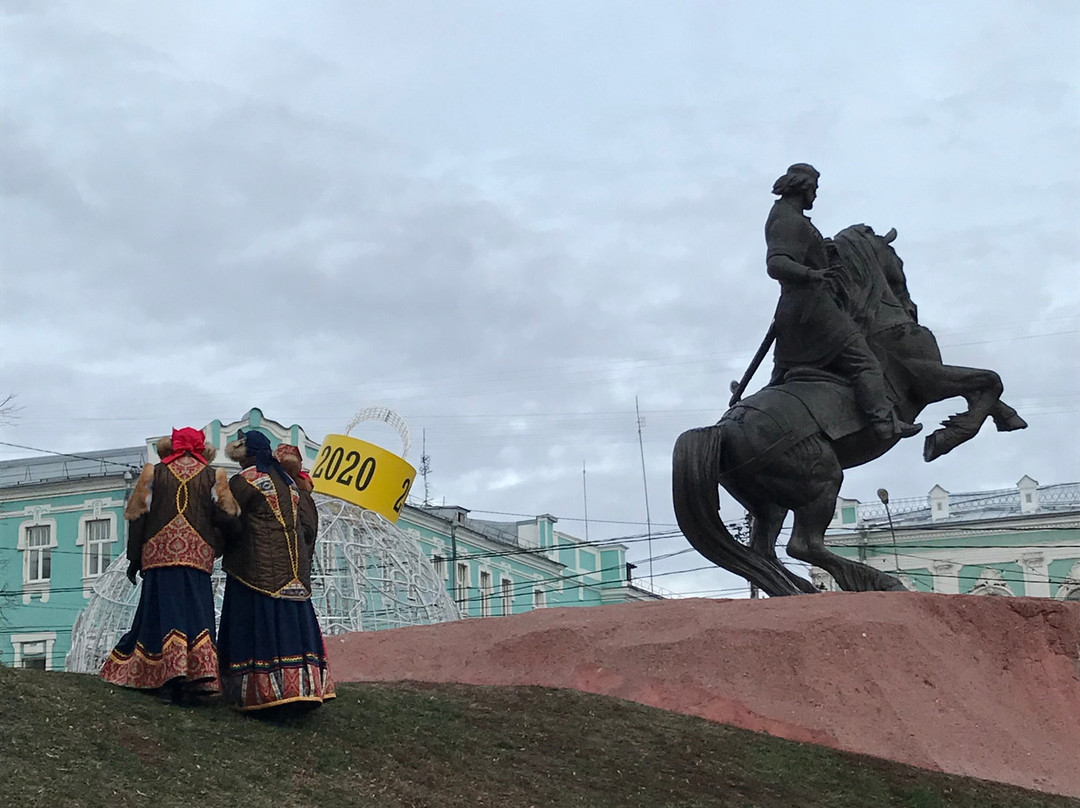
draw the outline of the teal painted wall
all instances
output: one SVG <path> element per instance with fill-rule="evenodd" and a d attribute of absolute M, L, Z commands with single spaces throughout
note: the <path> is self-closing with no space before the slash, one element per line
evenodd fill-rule
<path fill-rule="evenodd" d="M 989 569 L 997 570 L 1002 573 L 1002 578 L 1016 596 L 1026 596 L 1026 590 L 1022 567 L 1016 563 L 995 564 L 971 565 L 962 567 L 958 573 L 961 593 L 970 593 L 984 570 Z"/>
<path fill-rule="evenodd" d="M 114 499 L 118 505 L 106 507 L 100 515 L 113 514 L 115 540 L 109 544 L 111 559 L 124 554 L 127 527 L 122 515 L 126 488 L 119 478 L 106 490 L 57 495 L 27 489 L 26 496 L 11 488 L 0 489 L 2 497 L 17 497 L 0 502 L 0 664 L 12 664 L 15 655 L 11 635 L 56 632 L 49 665 L 54 670 L 63 670 L 73 624 L 89 599 L 83 595 L 83 548 L 77 545 L 80 517 L 88 515 L 87 500 Z M 458 560 L 468 566 L 467 585 L 462 589 L 460 606 L 465 616 L 478 617 L 484 613 L 479 583 L 482 570 L 491 573 L 490 615 L 503 615 L 502 580 L 511 581 L 510 614 L 518 614 L 534 609 L 534 590 L 542 590 L 545 607 L 594 605 L 604 602 L 604 590 L 623 591 L 626 561 L 624 547 L 582 548 L 576 539 L 556 532 L 552 520 L 542 518 L 537 521 L 540 547 L 531 549 L 471 539 L 469 530 L 459 530 Z M 52 549 L 48 601 L 34 593 L 29 603 L 23 604 L 23 552 L 17 550 L 20 523 L 32 518 L 20 513 L 30 506 L 44 508 L 46 518 L 55 520 L 56 547 Z M 443 556 L 448 572 L 452 564 L 448 521 L 435 530 L 402 518 L 399 526 L 416 534 L 427 557 Z M 262 431 L 276 447 L 278 441 L 270 431 L 274 424 L 253 408 L 242 422 L 225 424 L 216 419 L 207 426 L 212 440 L 234 440 L 237 427 Z M 86 481 L 86 489 L 110 484 L 112 477 L 96 477 Z M 643 594 L 636 590 L 615 598 L 636 599 Z M 295 440 L 299 434 L 295 425 L 288 434 Z M 67 480 L 71 487 L 81 487 L 80 480 Z M 449 589 L 451 574 L 443 577 Z M 305 447 L 310 457 L 315 450 Z"/>
<path fill-rule="evenodd" d="M 491 616 L 502 615 L 501 583 L 504 578 L 511 581 L 513 615 L 534 609 L 534 589 L 543 590 L 545 607 L 595 605 L 602 602 L 602 589 L 622 586 L 625 575 L 625 549 L 582 547 L 571 537 L 554 532 L 543 519 L 540 523 L 541 548 L 507 547 L 493 551 L 470 541 L 468 530 L 457 530 L 456 561 L 452 556 L 448 524 L 445 532 L 436 531 L 402 517 L 397 524 L 403 529 L 414 531 L 425 554 L 432 559 L 437 555 L 444 559 L 447 573 L 443 578 L 449 592 L 454 597 L 449 571 L 454 564 L 466 564 L 469 570 L 467 587 L 460 587 L 455 599 L 464 616 L 479 617 L 483 615 L 483 602 L 479 573 L 488 571 L 492 577 Z M 564 570 L 545 562 L 552 560 L 563 566 Z"/>
<path fill-rule="evenodd" d="M 1051 597 L 1058 597 L 1058 591 L 1076 563 L 1075 559 L 1061 559 L 1051 562 L 1048 566 L 1048 571 L 1050 582 Z"/>
<path fill-rule="evenodd" d="M 950 551 L 966 551 L 984 549 L 990 551 L 1015 548 L 1018 556 L 1022 550 L 1030 548 L 1034 551 L 1064 546 L 1071 548 L 1080 548 L 1080 531 L 1075 528 L 1056 529 L 1018 530 L 995 533 L 952 535 L 938 539 L 904 540 L 902 534 L 896 543 L 901 563 L 901 572 L 911 580 L 919 591 L 933 591 L 933 576 L 929 569 L 923 567 L 910 569 L 903 567 L 906 555 L 917 557 L 930 553 L 946 562 Z M 963 566 L 958 573 L 958 588 L 962 594 L 970 593 L 984 570 L 993 569 L 1001 572 L 1002 578 L 1016 596 L 1028 596 L 1031 588 L 1025 581 L 1023 569 L 1018 562 L 1002 563 L 974 563 Z M 890 562 L 894 544 L 887 533 L 875 532 L 861 545 L 829 545 L 832 551 L 845 558 L 858 559 L 868 556 L 885 556 Z M 1052 560 L 1048 567 L 1051 597 L 1057 597 L 1060 587 L 1080 558 L 1080 549 L 1070 549 L 1070 558 Z"/>
<path fill-rule="evenodd" d="M 906 570 L 902 573 L 905 574 L 915 587 L 917 591 L 924 592 L 933 592 L 933 577 L 931 572 L 927 569 L 914 569 L 912 570 Z"/>
<path fill-rule="evenodd" d="M 92 510 L 83 506 L 87 501 L 98 499 L 124 501 L 125 489 L 121 483 L 114 490 L 10 500 L 0 503 L 0 664 L 11 665 L 14 661 L 13 635 L 56 632 L 50 663 L 53 670 L 63 670 L 65 657 L 70 647 L 72 625 L 89 599 L 83 595 L 84 547 L 78 546 L 80 518 L 94 515 Z M 23 513 L 26 507 L 48 505 L 41 521 L 54 520 L 56 546 L 50 549 L 51 563 L 48 594 L 34 592 L 29 595 L 29 603 L 24 603 L 23 586 L 25 551 L 17 550 L 20 525 L 32 521 L 33 517 Z M 127 527 L 120 506 L 101 508 L 100 518 L 112 516 L 114 541 L 108 545 L 111 560 L 124 553 Z"/>

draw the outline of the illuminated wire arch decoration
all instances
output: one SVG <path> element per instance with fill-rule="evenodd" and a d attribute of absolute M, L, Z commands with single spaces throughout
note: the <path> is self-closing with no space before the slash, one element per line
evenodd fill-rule
<path fill-rule="evenodd" d="M 346 426 L 343 434 L 347 435 L 362 422 L 385 422 L 398 433 L 402 440 L 401 459 L 407 459 L 411 446 L 411 438 L 407 424 L 403 418 L 395 412 L 387 408 L 375 406 L 362 409 L 356 413 Z"/>
<path fill-rule="evenodd" d="M 414 535 L 402 530 L 380 513 L 336 497 L 314 493 L 319 518 L 319 530 L 312 567 L 312 602 L 322 630 L 328 636 L 347 633 L 453 621 L 461 616 L 444 583 Z M 122 635 L 130 629 L 140 597 L 141 577 L 135 587 L 126 579 L 127 559 L 121 555 L 95 582 L 89 603 L 75 621 L 66 667 L 68 671 L 96 673 Z M 345 428 L 345 436 L 362 421 L 383 421 L 396 430 L 402 439 L 401 461 L 410 449 L 408 427 L 401 417 L 387 408 L 372 407 L 359 411 Z M 212 574 L 216 607 L 219 618 L 225 578 L 218 561 Z"/>

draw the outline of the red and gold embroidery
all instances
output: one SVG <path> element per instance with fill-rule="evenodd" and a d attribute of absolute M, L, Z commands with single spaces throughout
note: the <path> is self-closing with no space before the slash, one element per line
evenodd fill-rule
<path fill-rule="evenodd" d="M 166 526 L 147 541 L 142 550 L 142 570 L 165 567 L 191 567 L 208 573 L 212 572 L 214 561 L 214 551 L 190 524 L 182 513 L 172 519 Z"/>
<path fill-rule="evenodd" d="M 206 467 L 191 455 L 183 455 L 166 466 L 178 481 L 175 502 L 177 515 L 163 528 L 146 542 L 142 551 L 142 570 L 166 567 L 191 567 L 208 573 L 212 571 L 214 559 L 214 551 L 188 521 L 184 514 L 189 501 L 188 482 Z"/>

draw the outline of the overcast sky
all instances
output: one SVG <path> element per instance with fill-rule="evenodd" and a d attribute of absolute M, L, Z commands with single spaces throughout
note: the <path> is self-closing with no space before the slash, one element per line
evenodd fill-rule
<path fill-rule="evenodd" d="M 1070 0 L 877 3 L 854 2 L 338 2 L 1 2 L 0 392 L 16 394 L 20 418 L 0 428 L 2 441 L 67 453 L 134 445 L 172 427 L 238 419 L 252 407 L 319 440 L 368 405 L 386 405 L 407 418 L 417 447 L 426 431 L 431 498 L 491 519 L 549 512 L 572 534 L 592 538 L 645 533 L 646 509 L 635 405 L 639 402 L 652 529 L 671 530 L 670 454 L 679 432 L 716 421 L 767 327 L 780 289 L 765 273 L 763 227 L 773 181 L 791 162 L 812 162 L 823 174 L 813 220 L 827 235 L 860 221 L 882 232 L 896 226 L 912 295 L 949 363 L 996 369 L 1030 429 L 1003 435 L 991 429 L 932 465 L 922 462 L 920 436 L 847 475 L 842 495 L 866 501 L 883 485 L 897 498 L 924 495 L 936 482 L 953 492 L 1011 486 L 1026 473 L 1044 484 L 1079 481 L 1080 223 L 1080 6 Z M 655 584 L 680 593 L 718 594 L 739 582 L 720 571 L 681 573 L 707 563 L 692 551 L 654 563 Z M 964 405 L 956 399 L 925 411 L 927 429 Z M 654 556 L 686 549 L 682 537 L 653 541 Z M 631 542 L 630 557 L 648 574 L 647 542 Z M 2 460 L 33 453 L 0 445 Z M 725 498 L 724 518 L 743 515 Z"/>

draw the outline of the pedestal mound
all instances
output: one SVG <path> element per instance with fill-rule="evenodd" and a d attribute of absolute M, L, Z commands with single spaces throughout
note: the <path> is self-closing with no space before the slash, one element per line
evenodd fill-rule
<path fill-rule="evenodd" d="M 674 600 L 596 607 L 541 610 L 520 615 L 327 637 L 327 648 L 334 675 L 339 681 L 418 681 L 563 687 L 630 700 L 799 741 L 816 743 L 938 770 L 1079 797 L 1080 790 L 1080 604 L 1042 600 L 867 591 L 757 600 Z"/>

